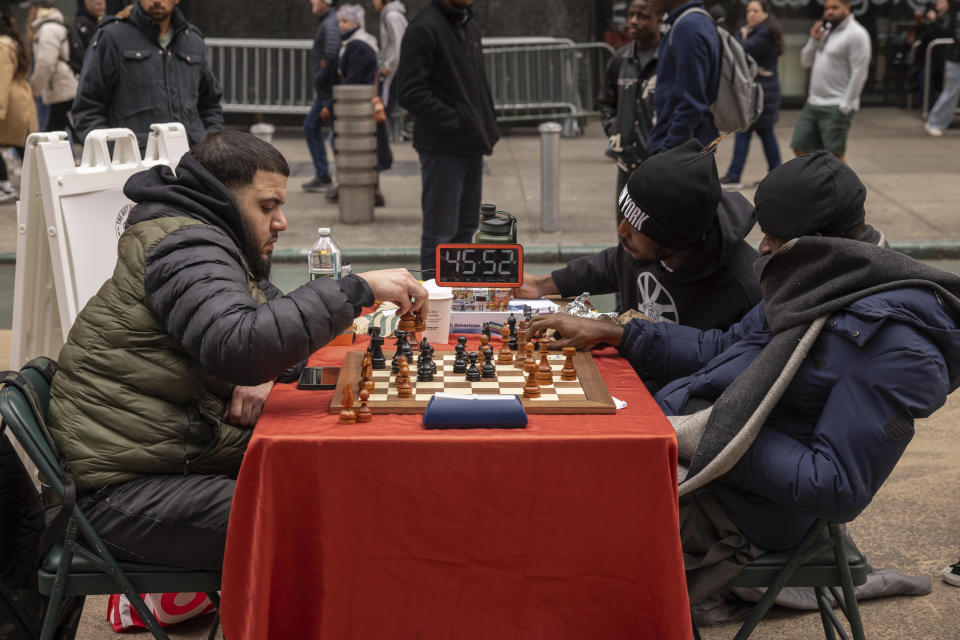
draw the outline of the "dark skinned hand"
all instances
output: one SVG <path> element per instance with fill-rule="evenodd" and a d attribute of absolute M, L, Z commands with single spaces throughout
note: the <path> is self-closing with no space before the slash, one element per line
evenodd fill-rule
<path fill-rule="evenodd" d="M 528 326 L 528 335 L 532 337 L 540 337 L 549 329 L 554 329 L 561 336 L 551 341 L 549 346 L 554 349 L 561 349 L 566 346 L 572 346 L 580 350 L 587 350 L 600 343 L 615 345 L 619 344 L 623 333 L 623 327 L 611 322 L 577 317 L 564 313 L 554 313 L 533 316 Z"/>

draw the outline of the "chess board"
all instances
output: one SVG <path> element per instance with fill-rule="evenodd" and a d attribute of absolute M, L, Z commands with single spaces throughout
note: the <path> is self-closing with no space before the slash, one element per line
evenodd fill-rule
<path fill-rule="evenodd" d="M 573 359 L 577 374 L 576 381 L 563 381 L 559 375 L 566 358 L 558 353 L 547 356 L 555 374 L 551 385 L 541 385 L 541 395 L 537 398 L 522 397 L 526 379 L 523 371 L 510 364 L 497 365 L 497 378 L 471 382 L 466 380 L 465 374 L 453 373 L 453 365 L 456 355 L 452 350 L 434 353 L 437 370 L 432 382 L 418 382 L 416 375 L 416 351 L 410 367 L 413 398 L 398 398 L 395 379 L 389 368 L 394 352 L 385 353 L 387 369 L 372 371 L 375 387 L 367 403 L 374 413 L 422 413 L 434 393 L 518 395 L 528 413 L 561 414 L 592 414 L 615 413 L 615 404 L 589 352 L 576 352 Z M 351 385 L 357 392 L 361 378 L 361 363 L 365 351 L 352 351 L 347 353 L 330 408 L 330 413 L 337 413 L 342 409 L 343 390 Z M 360 405 L 355 392 L 355 408 Z"/>

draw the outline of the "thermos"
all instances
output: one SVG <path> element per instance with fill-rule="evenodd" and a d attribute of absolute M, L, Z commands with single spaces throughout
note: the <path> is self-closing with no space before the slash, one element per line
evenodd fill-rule
<path fill-rule="evenodd" d="M 474 243 L 481 244 L 517 244 L 517 223 L 516 218 L 506 211 L 498 211 L 494 204 L 485 203 L 481 205 L 478 231 L 475 236 Z"/>

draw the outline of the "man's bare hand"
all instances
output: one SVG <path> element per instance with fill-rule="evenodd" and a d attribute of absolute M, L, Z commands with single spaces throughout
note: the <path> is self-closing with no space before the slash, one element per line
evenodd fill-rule
<path fill-rule="evenodd" d="M 256 423 L 262 411 L 267 398 L 275 382 L 271 381 L 257 386 L 235 386 L 229 403 L 222 418 L 232 425 L 252 428 Z"/>
<path fill-rule="evenodd" d="M 810 31 L 810 37 L 816 40 L 820 40 L 824 33 L 824 23 L 822 20 L 815 22 Z"/>
<path fill-rule="evenodd" d="M 397 314 L 400 315 L 421 309 L 426 310 L 427 292 L 424 288 L 405 268 L 395 268 L 366 272 L 358 275 L 366 281 L 373 291 L 376 300 L 392 302 L 398 306 Z"/>
<path fill-rule="evenodd" d="M 539 299 L 549 295 L 558 294 L 559 290 L 553 280 L 552 275 L 536 276 L 524 272 L 522 286 L 511 289 L 512 297 L 520 299 Z"/>
<path fill-rule="evenodd" d="M 565 313 L 556 313 L 533 316 L 529 325 L 530 337 L 538 337 L 542 335 L 549 329 L 553 329 L 560 334 L 560 338 L 550 342 L 550 347 L 560 349 L 566 346 L 573 346 L 580 350 L 587 350 L 600 343 L 615 345 L 619 344 L 623 333 L 623 327 L 607 321 L 576 317 Z"/>

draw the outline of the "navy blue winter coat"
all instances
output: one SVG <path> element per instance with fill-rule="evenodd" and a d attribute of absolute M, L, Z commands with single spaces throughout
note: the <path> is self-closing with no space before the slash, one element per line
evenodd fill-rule
<path fill-rule="evenodd" d="M 794 378 L 749 449 L 731 471 L 708 485 L 734 523 L 752 543 L 769 550 L 780 550 L 796 545 L 816 517 L 844 522 L 854 519 L 869 503 L 896 464 L 914 433 L 914 419 L 927 417 L 943 404 L 949 391 L 948 363 L 952 370 L 960 365 L 960 331 L 953 313 L 930 289 L 902 288 L 867 296 L 831 316 Z M 727 331 L 701 331 L 673 324 L 636 321 L 629 323 L 618 350 L 640 371 L 649 371 L 674 380 L 655 396 L 666 415 L 679 415 L 690 398 L 716 399 L 754 360 L 774 335 L 766 326 L 763 302 Z"/>
<path fill-rule="evenodd" d="M 720 43 L 715 24 L 709 16 L 697 10 L 684 17 L 670 32 L 663 35 L 658 51 L 657 84 L 654 99 L 656 122 L 648 140 L 648 149 L 651 154 L 662 152 L 677 146 L 695 137 L 705 145 L 718 136 L 709 107 L 715 101 L 719 79 Z M 703 1 L 695 0 L 683 5 L 670 13 L 665 23 L 670 26 L 686 11 L 695 7 L 704 8 Z"/>
<path fill-rule="evenodd" d="M 763 90 L 763 111 L 752 127 L 759 129 L 772 127 L 778 121 L 780 108 L 781 94 L 778 72 L 778 59 L 781 54 L 777 45 L 774 41 L 766 21 L 758 25 L 748 33 L 745 40 L 738 29 L 734 37 L 744 46 L 745 51 L 753 57 L 762 71 L 758 73 L 758 80 Z"/>

